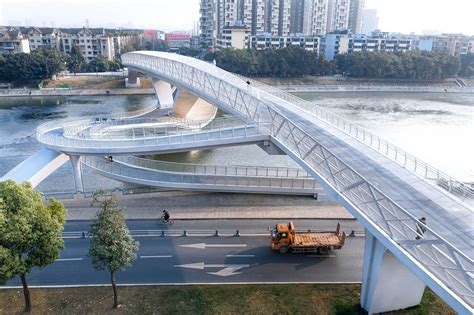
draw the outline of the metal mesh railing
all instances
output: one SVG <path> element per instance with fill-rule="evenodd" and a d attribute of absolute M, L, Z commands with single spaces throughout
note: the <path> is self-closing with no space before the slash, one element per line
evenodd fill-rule
<path fill-rule="evenodd" d="M 314 179 L 310 178 L 272 177 L 241 175 L 216 175 L 193 173 L 183 173 L 164 171 L 149 168 L 137 167 L 129 164 L 110 162 L 105 158 L 89 156 L 82 156 L 83 163 L 89 167 L 100 172 L 106 176 L 113 175 L 113 178 L 122 180 L 126 182 L 142 183 L 146 182 L 149 185 L 167 187 L 184 187 L 188 185 L 191 187 L 211 189 L 215 188 L 221 190 L 231 190 L 232 187 L 238 187 L 250 189 L 254 188 L 267 189 L 273 190 L 277 192 L 283 189 L 305 191 L 309 193 L 315 192 L 318 187 Z"/>
<path fill-rule="evenodd" d="M 309 178 L 313 179 L 307 172 L 300 168 L 278 167 L 256 166 L 232 165 L 210 165 L 204 164 L 182 163 L 164 161 L 141 158 L 133 156 L 119 156 L 114 159 L 119 162 L 139 167 L 162 171 L 180 173 L 187 173 L 205 175 L 234 176 L 268 177 L 297 178 Z"/>

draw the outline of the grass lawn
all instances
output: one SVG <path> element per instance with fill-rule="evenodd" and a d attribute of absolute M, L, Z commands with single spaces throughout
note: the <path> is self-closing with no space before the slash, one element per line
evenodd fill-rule
<path fill-rule="evenodd" d="M 293 285 L 256 285 L 182 286 L 140 286 L 118 287 L 120 307 L 117 311 L 112 309 L 112 291 L 110 287 L 65 288 L 43 289 L 32 289 L 33 314 L 169 314 L 365 314 L 358 305 L 360 285 L 315 285 L 297 284 Z M 454 314 L 450 308 L 440 300 L 431 291 L 426 290 L 420 306 L 401 312 L 393 312 L 397 314 Z M 21 314 L 24 304 L 22 291 L 18 289 L 1 289 L 0 294 L 0 314 Z"/>

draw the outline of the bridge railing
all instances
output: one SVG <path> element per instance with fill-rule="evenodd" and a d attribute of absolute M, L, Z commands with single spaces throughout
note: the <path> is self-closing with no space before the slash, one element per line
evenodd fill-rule
<path fill-rule="evenodd" d="M 134 118 L 120 119 L 96 118 L 89 120 L 63 125 L 64 131 L 64 136 L 72 138 L 77 138 L 81 139 L 88 138 L 102 138 L 112 133 L 116 135 L 130 136 L 128 131 L 137 130 L 153 130 L 163 132 L 163 128 L 167 128 L 168 130 L 177 129 L 200 129 L 205 127 L 211 123 L 214 119 L 198 120 L 190 120 L 178 117 L 167 117 L 153 118 Z M 235 120 L 242 121 L 235 118 L 218 118 L 216 121 L 227 119 L 230 125 L 236 124 Z M 112 130 L 117 126 L 122 126 L 124 127 L 117 130 Z M 135 125 L 143 125 L 142 127 L 138 127 Z M 153 134 L 157 132 L 149 132 Z"/>
<path fill-rule="evenodd" d="M 87 139 L 64 137 L 60 134 L 54 132 L 54 126 L 44 126 L 38 128 L 36 137 L 39 142 L 67 151 L 72 148 L 96 149 L 101 148 L 115 149 L 120 148 L 127 149 L 137 149 L 154 146 L 175 144 L 190 143 L 227 139 L 244 138 L 262 135 L 261 128 L 268 129 L 268 123 L 260 123 L 256 124 L 246 123 L 232 126 L 221 126 L 213 129 L 193 130 L 168 130 L 164 133 L 151 135 L 145 133 L 143 136 L 125 138 L 104 137 L 100 139 Z"/>
<path fill-rule="evenodd" d="M 256 166 L 232 165 L 228 166 L 200 164 L 170 162 L 158 160 L 154 160 L 136 157 L 134 156 L 116 157 L 117 161 L 134 166 L 163 171 L 179 173 L 188 173 L 204 175 L 237 176 L 266 177 L 299 178 L 313 179 L 307 172 L 300 168 L 278 167 Z"/>
<path fill-rule="evenodd" d="M 90 133 L 84 135 L 86 138 L 89 134 L 92 139 L 107 139 L 111 140 L 144 137 L 149 137 L 176 134 L 186 132 L 200 132 L 201 129 L 208 129 L 231 128 L 245 124 L 242 120 L 232 117 L 226 117 L 209 120 L 197 120 L 173 119 L 169 121 L 162 121 L 155 119 L 146 118 L 138 119 L 116 120 L 112 121 L 92 127 Z M 119 126 L 124 127 L 117 129 L 113 128 Z"/>
<path fill-rule="evenodd" d="M 53 121 L 41 124 L 37 128 L 37 134 L 41 133 L 45 133 L 51 130 L 62 128 L 66 131 L 67 130 L 71 130 L 72 133 L 75 128 L 82 128 L 85 126 L 90 126 L 90 123 L 96 122 L 97 120 L 104 121 L 108 121 L 114 119 L 124 119 L 138 117 L 144 115 L 153 111 L 157 109 L 157 105 L 150 105 L 133 111 L 116 113 L 99 115 L 88 117 L 87 118 L 81 117 L 73 117 L 65 119 Z M 76 130 L 79 132 L 79 129 Z"/>
<path fill-rule="evenodd" d="M 82 159 L 84 164 L 91 168 L 105 173 L 112 174 L 124 180 L 133 182 L 133 179 L 150 182 L 161 183 L 166 187 L 166 184 L 173 184 L 177 186 L 181 186 L 186 184 L 206 186 L 234 187 L 261 188 L 281 189 L 303 190 L 314 191 L 319 188 L 313 178 L 270 177 L 237 175 L 216 175 L 166 172 L 148 168 L 137 167 L 127 164 L 113 162 L 111 163 L 105 158 L 89 156 L 83 156 Z"/>
<path fill-rule="evenodd" d="M 255 80 L 251 80 L 251 84 L 269 93 L 285 100 L 297 106 L 310 113 L 316 117 L 334 126 L 397 162 L 405 168 L 430 181 L 434 182 L 440 187 L 452 194 L 463 199 L 467 198 L 471 199 L 474 198 L 474 190 L 467 184 L 457 180 L 406 151 L 374 134 L 366 129 L 345 119 L 340 116 L 320 107 L 314 103 L 310 102 L 271 86 L 266 85 Z M 245 80 L 250 80 L 244 77 Z"/>

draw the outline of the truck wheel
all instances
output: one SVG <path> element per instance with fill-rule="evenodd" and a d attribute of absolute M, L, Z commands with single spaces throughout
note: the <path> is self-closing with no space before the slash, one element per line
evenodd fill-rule
<path fill-rule="evenodd" d="M 318 250 L 319 254 L 324 255 L 330 254 L 329 253 L 329 248 L 325 246 L 324 247 L 320 247 Z"/>
<path fill-rule="evenodd" d="M 279 252 L 283 254 L 287 253 L 288 251 L 288 247 L 284 246 L 282 246 L 281 248 L 280 246 Z"/>

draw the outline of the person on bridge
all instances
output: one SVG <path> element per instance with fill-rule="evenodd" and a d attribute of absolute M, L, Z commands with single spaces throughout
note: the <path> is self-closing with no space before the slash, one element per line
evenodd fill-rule
<path fill-rule="evenodd" d="M 168 211 L 167 210 L 163 210 L 163 212 L 162 216 L 164 220 L 164 221 L 168 222 L 170 218 L 170 215 Z"/>
<path fill-rule="evenodd" d="M 419 222 L 417 223 L 416 232 L 418 235 L 416 236 L 416 240 L 417 240 L 421 239 L 426 231 L 426 218 L 424 217 L 422 217 L 418 219 Z"/>

